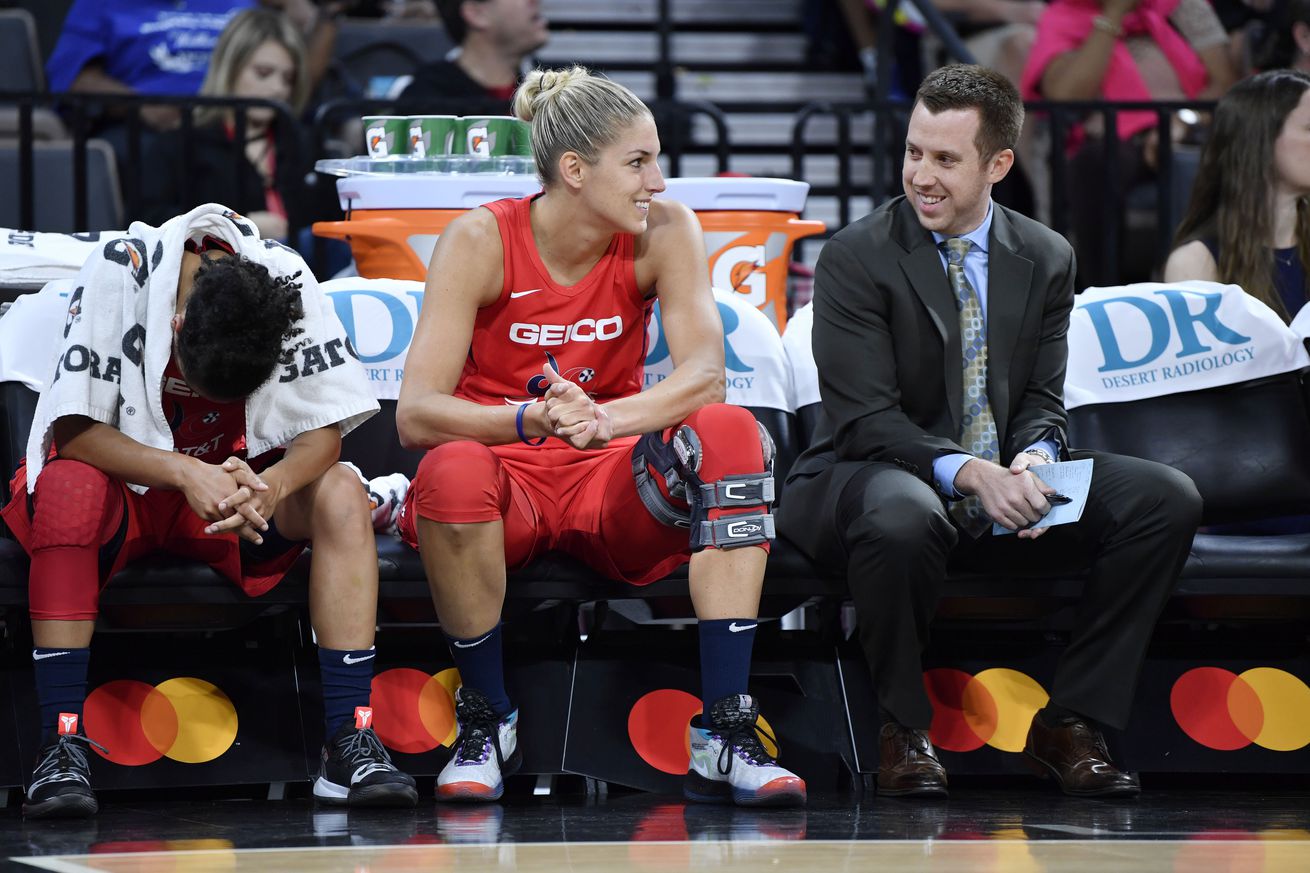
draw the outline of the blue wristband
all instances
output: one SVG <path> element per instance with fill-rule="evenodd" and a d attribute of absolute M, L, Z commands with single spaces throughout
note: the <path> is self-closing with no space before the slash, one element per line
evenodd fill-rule
<path fill-rule="evenodd" d="M 519 439 L 524 443 L 531 446 L 537 446 L 541 445 L 546 441 L 546 437 L 539 437 L 534 441 L 527 438 L 523 426 L 525 411 L 533 403 L 520 403 L 516 415 L 516 429 Z"/>

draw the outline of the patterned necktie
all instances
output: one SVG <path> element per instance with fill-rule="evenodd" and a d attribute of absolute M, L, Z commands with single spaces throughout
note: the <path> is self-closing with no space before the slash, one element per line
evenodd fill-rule
<path fill-rule="evenodd" d="M 957 237 L 945 240 L 948 258 L 948 276 L 955 295 L 959 316 L 963 369 L 963 396 L 959 442 L 970 454 L 990 462 L 1000 457 L 996 426 L 987 396 L 987 352 L 986 327 L 979 298 L 965 275 L 964 260 L 972 245 L 970 241 Z M 991 520 L 984 510 L 978 497 L 970 496 L 950 504 L 950 513 L 964 531 L 976 539 L 990 526 Z"/>

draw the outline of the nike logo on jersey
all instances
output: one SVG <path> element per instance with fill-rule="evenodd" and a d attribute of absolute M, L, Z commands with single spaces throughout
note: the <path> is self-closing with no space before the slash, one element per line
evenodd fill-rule
<path fill-rule="evenodd" d="M 729 628 L 729 632 L 736 633 L 754 629 L 758 626 L 756 623 L 745 625 L 739 625 L 734 622 L 731 622 Z"/>
<path fill-rule="evenodd" d="M 364 662 L 375 657 L 375 653 L 370 653 L 368 655 L 356 658 L 348 654 L 343 655 L 343 663 L 347 665 L 352 665 Z"/>
<path fill-rule="evenodd" d="M 539 288 L 514 292 L 510 293 L 510 299 L 516 299 L 536 293 L 545 289 Z"/>
<path fill-rule="evenodd" d="M 34 660 L 41 660 L 72 654 L 68 651 L 64 651 L 39 653 L 34 649 L 32 656 Z"/>
<path fill-rule="evenodd" d="M 491 635 L 489 632 L 487 635 L 473 642 L 466 642 L 454 641 L 453 645 L 459 648 L 466 649 L 475 647 L 486 641 Z"/>

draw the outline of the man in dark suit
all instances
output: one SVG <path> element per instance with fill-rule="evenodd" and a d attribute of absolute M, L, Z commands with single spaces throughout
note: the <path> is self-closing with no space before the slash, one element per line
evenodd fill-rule
<path fill-rule="evenodd" d="M 1009 172 L 1024 110 L 1012 84 L 982 67 L 954 66 L 933 72 L 920 87 L 908 128 L 903 172 L 904 194 L 837 233 L 826 245 L 816 266 L 813 341 L 824 412 L 812 446 L 794 465 L 779 518 L 780 531 L 824 567 L 846 571 L 855 603 L 861 643 L 872 668 L 881 712 L 879 791 L 891 795 L 943 795 L 948 782 L 927 735 L 933 712 L 923 685 L 920 659 L 948 565 L 985 571 L 1090 569 L 1076 627 L 1057 671 L 1051 701 L 1034 717 L 1024 750 L 1072 794 L 1105 796 L 1138 794 L 1138 780 L 1111 763 L 1099 726 L 1125 726 L 1142 660 L 1156 619 L 1175 585 L 1199 520 L 1201 500 L 1190 479 L 1169 467 L 1133 458 L 1068 450 L 1062 394 L 1075 269 L 1072 249 L 1060 235 L 991 201 L 991 188 Z M 1089 457 L 1095 460 L 1090 496 L 1079 523 L 1041 528 L 1053 490 L 1027 470 L 1032 465 Z M 992 536 L 993 520 L 1018 536 Z"/>

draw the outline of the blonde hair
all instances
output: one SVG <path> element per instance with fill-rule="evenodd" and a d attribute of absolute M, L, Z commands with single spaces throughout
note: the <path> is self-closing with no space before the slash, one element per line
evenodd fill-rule
<path fill-rule="evenodd" d="M 308 99 L 307 51 L 302 36 L 286 16 L 273 10 L 261 9 L 245 9 L 232 18 L 221 33 L 213 52 L 199 95 L 209 97 L 232 97 L 237 79 L 256 51 L 268 41 L 276 42 L 288 51 L 296 68 L 290 104 L 295 113 L 299 114 Z M 209 124 L 220 120 L 228 110 L 221 107 L 203 107 L 195 111 L 196 124 Z"/>
<path fill-rule="evenodd" d="M 575 152 L 588 164 L 596 164 L 601 150 L 617 138 L 621 130 L 638 118 L 651 118 L 650 110 L 631 90 L 606 78 L 592 74 L 584 67 L 574 66 L 568 69 L 532 70 L 518 88 L 513 101 L 513 112 L 518 118 L 531 123 L 531 144 L 537 170 L 544 187 L 557 181 L 559 156 L 569 151 Z"/>

